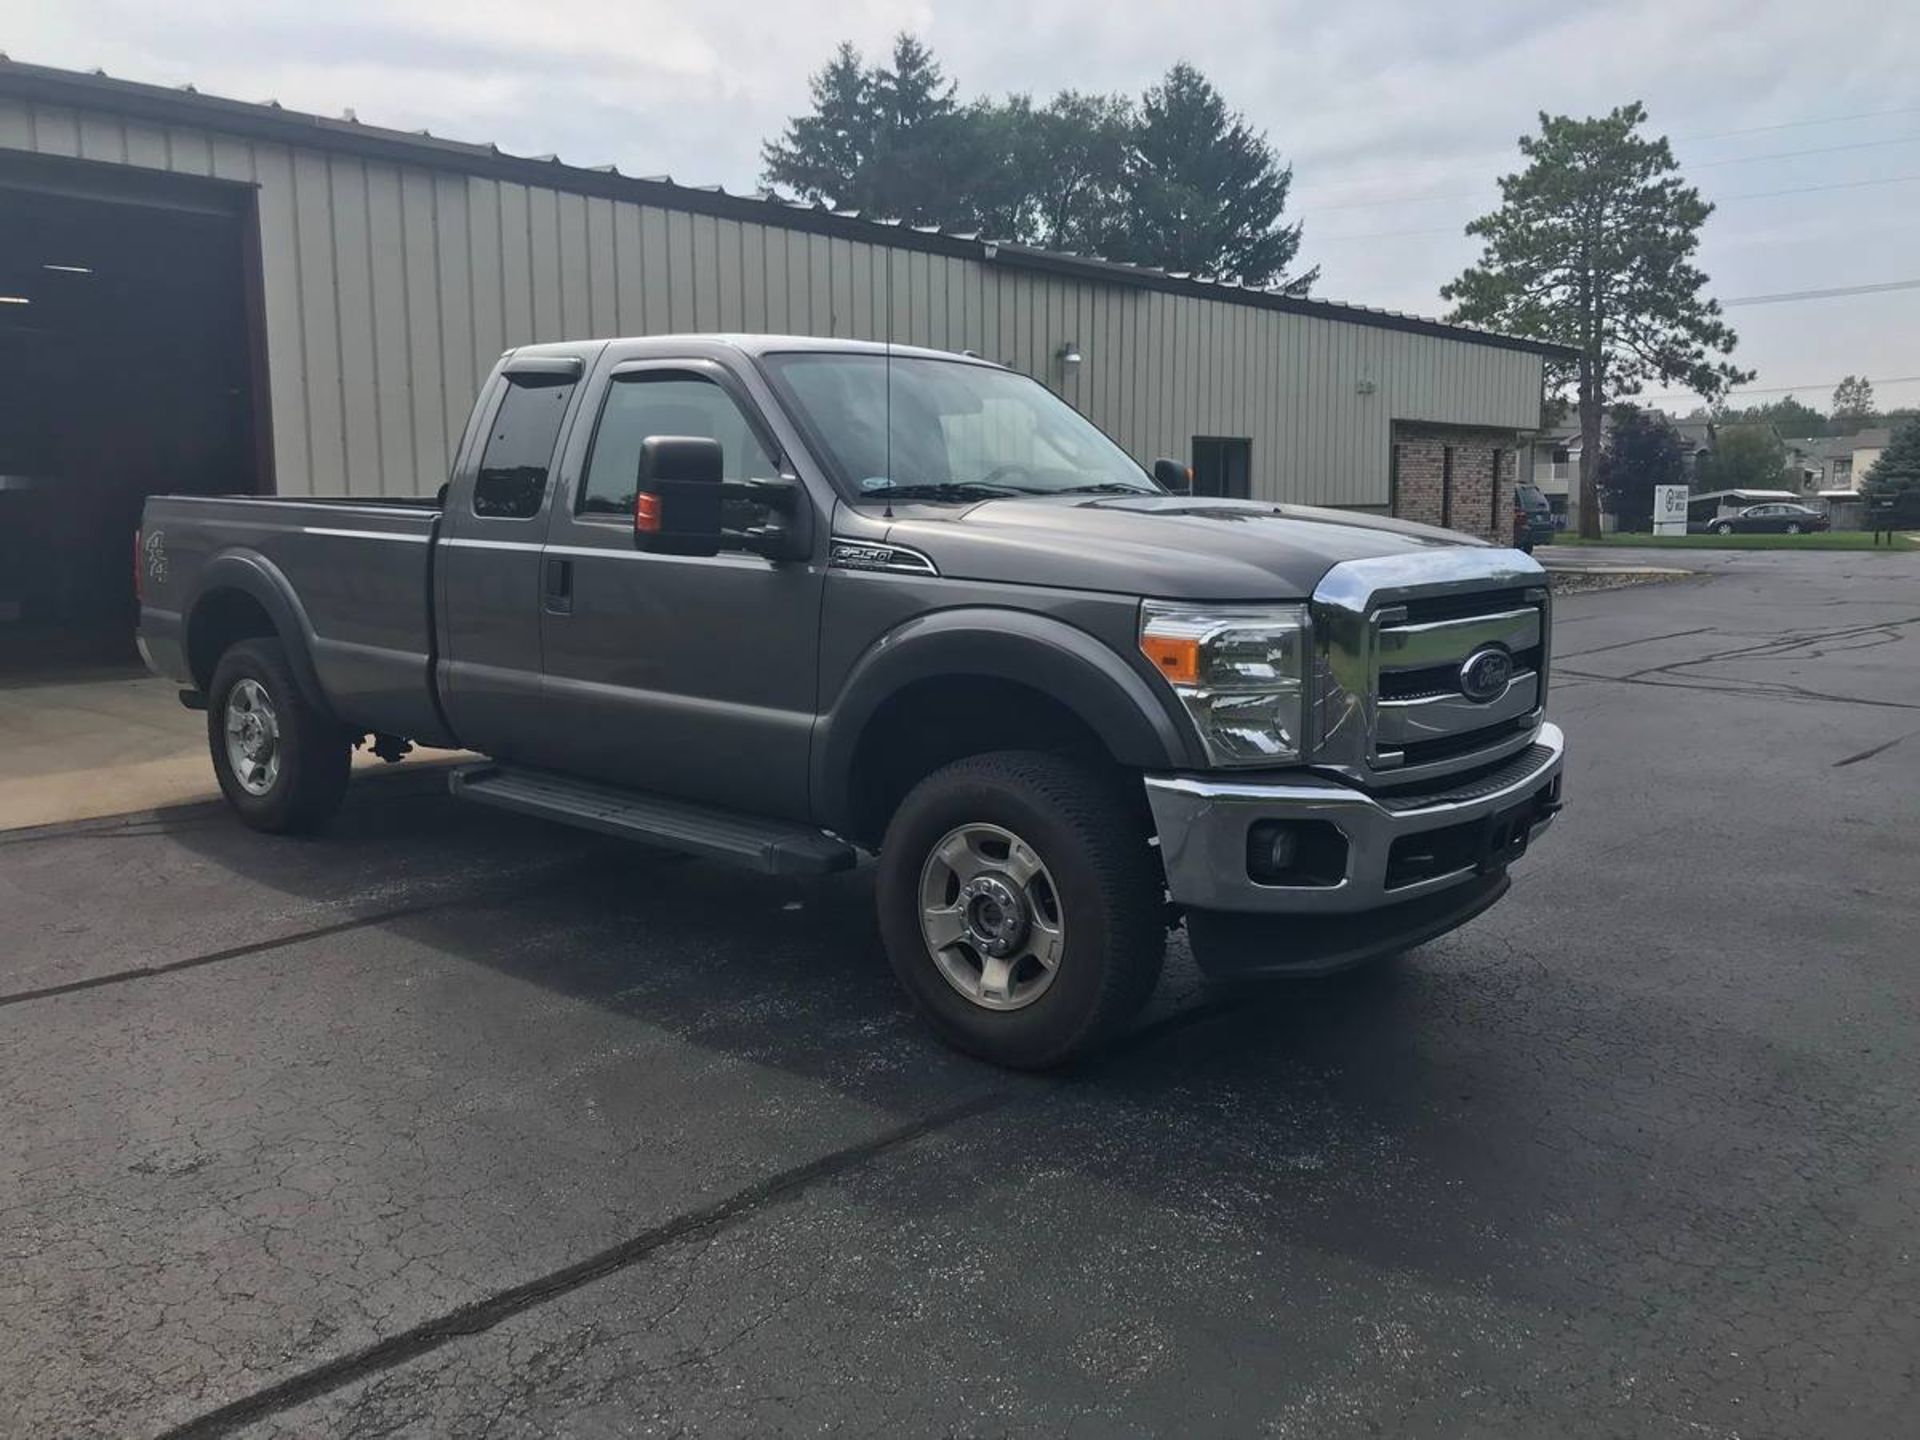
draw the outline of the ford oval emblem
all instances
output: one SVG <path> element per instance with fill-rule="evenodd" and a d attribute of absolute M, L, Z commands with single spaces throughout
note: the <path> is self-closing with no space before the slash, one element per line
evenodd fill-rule
<path fill-rule="evenodd" d="M 1489 703 L 1505 693 L 1513 671 L 1512 658 L 1507 651 L 1496 646 L 1488 646 L 1474 652 L 1463 661 L 1459 670 L 1459 688 L 1465 697 L 1477 703 Z"/>

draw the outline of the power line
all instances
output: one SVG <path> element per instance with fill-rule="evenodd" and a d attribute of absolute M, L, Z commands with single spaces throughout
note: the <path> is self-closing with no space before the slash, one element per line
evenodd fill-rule
<path fill-rule="evenodd" d="M 1714 204 L 1726 201 L 1783 196 L 1920 181 L 1920 174 L 1899 176 L 1834 183 L 1762 192 L 1751 192 L 1715 197 Z"/>
<path fill-rule="evenodd" d="M 1752 156 L 1730 157 L 1707 161 L 1695 162 L 1681 166 L 1682 170 L 1707 168 L 1789 158 L 1796 158 L 1912 143 L 1920 139 L 1920 135 L 1906 135 L 1891 138 L 1783 152 L 1773 152 Z"/>
<path fill-rule="evenodd" d="M 1682 171 L 1791 158 L 1797 158 L 1919 142 L 1920 135 L 1907 135 L 1892 138 L 1757 155 L 1725 158 L 1682 165 Z M 1411 205 L 1479 198 L 1485 191 L 1452 192 L 1333 203 L 1304 207 L 1300 213 L 1304 216 L 1328 211 L 1364 208 L 1376 208 L 1404 204 Z"/>
<path fill-rule="evenodd" d="M 1829 390 L 1842 382 L 1838 380 L 1832 380 L 1777 387 L 1743 387 L 1728 391 L 1728 395 L 1747 395 L 1788 394 L 1801 391 L 1817 393 L 1822 390 Z M 1920 383 L 1920 375 L 1908 376 L 1885 377 L 1871 383 L 1878 386 L 1889 386 L 1908 383 Z M 1651 400 L 1698 398 L 1694 391 L 1668 392 L 1638 397 Z"/>
<path fill-rule="evenodd" d="M 1814 193 L 1920 181 L 1920 175 L 1897 176 L 1757 192 L 1745 192 L 1714 197 L 1713 203 Z M 1463 234 L 1463 225 L 1390 231 L 1318 236 L 1318 243 L 1355 241 L 1423 235 Z"/>
<path fill-rule="evenodd" d="M 1709 140 L 1835 123 L 1842 123 L 1901 115 L 1920 113 L 1920 107 L 1911 106 L 1845 116 L 1839 116 L 1779 123 L 1711 133 L 1674 137 L 1675 143 Z"/>
<path fill-rule="evenodd" d="M 1852 286 L 1736 297 L 1721 301 L 1722 307 L 1767 304 L 1840 297 L 1920 288 L 1920 278 L 1907 280 Z"/>

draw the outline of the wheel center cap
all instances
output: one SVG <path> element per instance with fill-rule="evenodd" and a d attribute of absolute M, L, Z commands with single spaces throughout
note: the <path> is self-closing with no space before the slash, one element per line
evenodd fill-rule
<path fill-rule="evenodd" d="M 991 874 L 977 876 L 963 885 L 958 897 L 971 943 L 982 952 L 995 957 L 1010 955 L 1025 936 L 1029 924 L 1026 906 L 1018 891 L 1003 878 Z"/>

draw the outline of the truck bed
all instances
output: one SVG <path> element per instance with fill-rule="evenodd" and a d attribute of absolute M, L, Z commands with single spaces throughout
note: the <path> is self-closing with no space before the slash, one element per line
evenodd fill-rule
<path fill-rule="evenodd" d="M 434 641 L 431 596 L 432 545 L 442 514 L 438 497 L 399 497 L 377 500 L 162 496 L 147 501 L 142 530 L 143 638 L 156 666 L 188 686 L 203 682 L 181 644 L 184 597 L 217 595 L 228 581 L 258 598 L 262 582 L 281 599 L 308 645 L 315 677 L 328 704 L 341 719 L 366 729 L 429 739 L 443 731 L 430 683 Z"/>

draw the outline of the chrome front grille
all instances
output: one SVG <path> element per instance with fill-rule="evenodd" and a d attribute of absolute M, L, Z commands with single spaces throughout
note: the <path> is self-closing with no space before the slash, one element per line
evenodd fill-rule
<path fill-rule="evenodd" d="M 1331 569 L 1314 595 L 1315 649 L 1312 707 L 1315 762 L 1377 787 L 1408 784 L 1486 765 L 1530 745 L 1543 716 L 1550 634 L 1550 603 L 1544 571 L 1530 558 L 1509 549 L 1461 548 L 1349 562 Z M 1464 661 L 1490 648 L 1511 667 L 1498 692 L 1480 699 L 1467 695 L 1462 680 Z"/>

